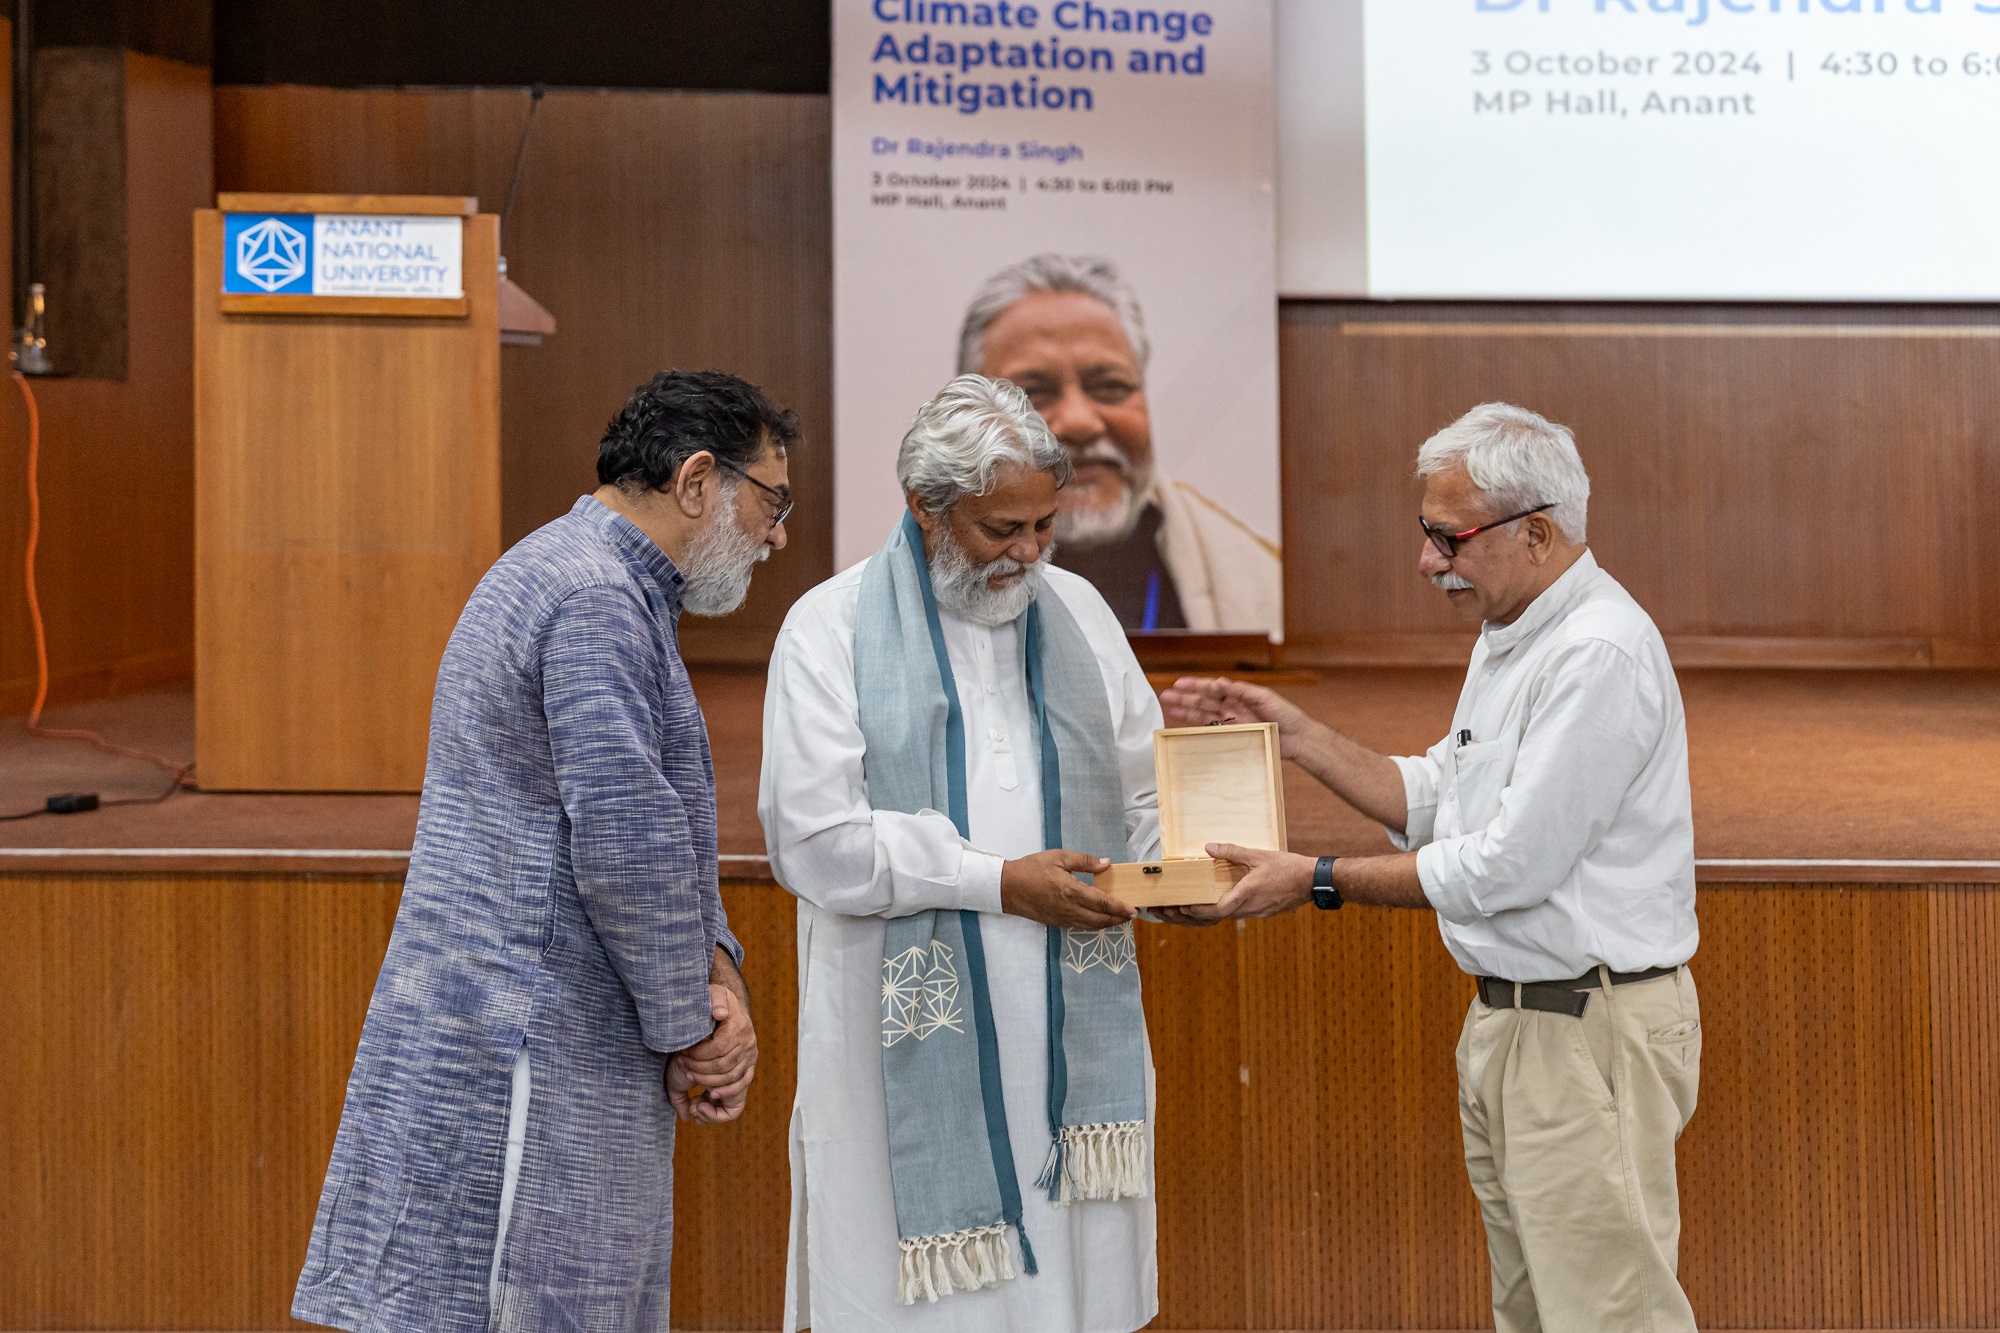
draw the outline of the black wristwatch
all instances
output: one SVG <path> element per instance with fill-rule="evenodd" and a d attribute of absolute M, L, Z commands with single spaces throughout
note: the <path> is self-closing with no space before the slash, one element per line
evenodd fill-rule
<path fill-rule="evenodd" d="M 1316 862 L 1311 890 L 1314 907 L 1324 910 L 1339 910 L 1343 905 L 1343 897 L 1333 885 L 1333 865 L 1338 858 L 1331 856 L 1322 856 Z"/>

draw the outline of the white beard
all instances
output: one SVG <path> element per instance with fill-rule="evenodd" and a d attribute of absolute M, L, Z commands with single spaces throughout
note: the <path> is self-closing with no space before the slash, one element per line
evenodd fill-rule
<path fill-rule="evenodd" d="M 734 519 L 734 482 L 723 488 L 716 517 L 692 539 L 681 568 L 684 581 L 682 597 L 685 612 L 701 617 L 719 617 L 735 611 L 746 599 L 756 564 L 769 558 L 770 548 L 762 538 L 744 531 Z"/>
<path fill-rule="evenodd" d="M 1152 483 L 1151 463 L 1135 471 L 1124 454 L 1102 435 L 1088 444 L 1070 451 L 1073 465 L 1102 464 L 1118 471 L 1124 489 L 1122 497 L 1110 504 L 1059 513 L 1054 524 L 1058 543 L 1082 549 L 1117 543 L 1130 536 L 1136 528 L 1147 505 Z"/>
<path fill-rule="evenodd" d="M 1056 549 L 1052 543 L 1033 564 L 1023 564 L 1006 556 L 976 567 L 952 535 L 947 521 L 934 528 L 933 543 L 938 549 L 928 562 L 934 595 L 940 608 L 975 625 L 990 628 L 1006 624 L 1020 617 L 1038 594 L 1044 574 Z M 1020 571 L 1020 577 L 997 589 L 990 586 L 990 578 Z"/>

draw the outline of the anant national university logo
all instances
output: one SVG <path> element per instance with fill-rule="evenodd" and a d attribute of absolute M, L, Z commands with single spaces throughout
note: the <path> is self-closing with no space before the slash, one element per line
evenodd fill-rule
<path fill-rule="evenodd" d="M 314 219 L 309 216 L 266 214 L 228 215 L 225 239 L 225 292 L 276 294 L 309 292 L 312 242 Z"/>

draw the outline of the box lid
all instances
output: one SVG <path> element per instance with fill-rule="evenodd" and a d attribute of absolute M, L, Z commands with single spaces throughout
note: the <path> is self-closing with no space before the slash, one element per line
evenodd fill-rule
<path fill-rule="evenodd" d="M 1276 726 L 1266 723 L 1158 729 L 1154 738 L 1164 858 L 1201 857 L 1210 841 L 1271 850 L 1287 850 L 1281 762 Z"/>

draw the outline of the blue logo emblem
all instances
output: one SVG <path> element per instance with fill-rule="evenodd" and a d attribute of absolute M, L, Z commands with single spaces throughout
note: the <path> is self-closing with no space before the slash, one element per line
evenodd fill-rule
<path fill-rule="evenodd" d="M 230 293 L 311 294 L 310 273 L 314 219 L 311 215 L 259 214 L 228 214 L 225 219 L 224 291 Z"/>

